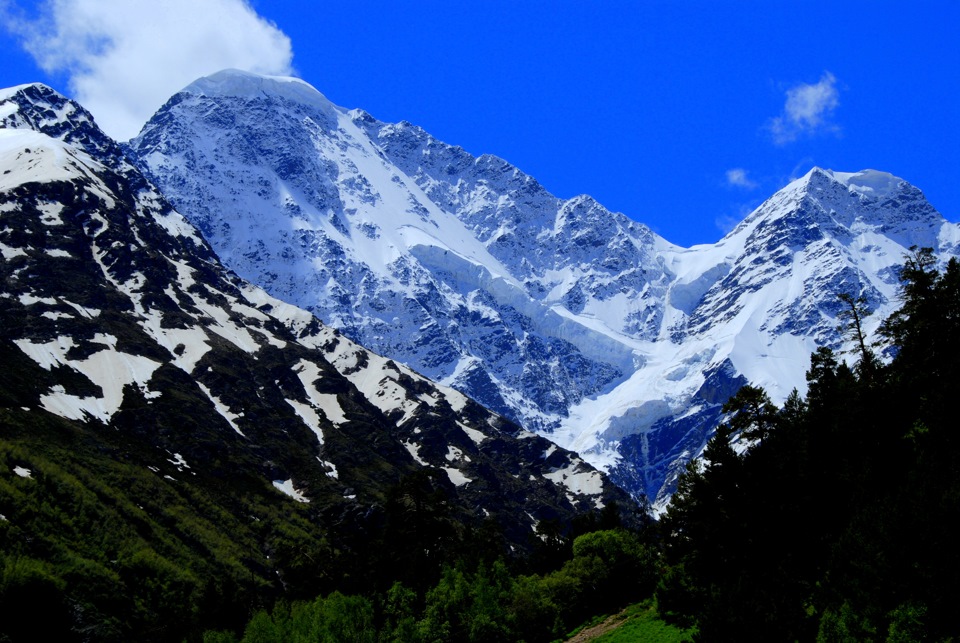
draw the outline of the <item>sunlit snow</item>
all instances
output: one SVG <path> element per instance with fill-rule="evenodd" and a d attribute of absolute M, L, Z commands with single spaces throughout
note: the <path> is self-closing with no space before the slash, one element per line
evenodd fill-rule
<path fill-rule="evenodd" d="M 572 494 L 585 495 L 600 495 L 603 491 L 603 479 L 598 471 L 584 468 L 579 460 L 573 460 L 568 466 L 543 474 L 543 476 L 558 485 L 564 485 Z"/>
<path fill-rule="evenodd" d="M 450 467 L 441 467 L 447 474 L 452 484 L 458 487 L 464 486 L 473 480 L 463 474 L 460 470 Z"/>
<path fill-rule="evenodd" d="M 231 411 L 229 407 L 221 401 L 218 397 L 213 394 L 209 388 L 199 381 L 196 381 L 197 384 L 209 399 L 217 411 L 237 434 L 246 437 L 235 421 L 243 417 L 243 412 L 238 414 Z"/>
<path fill-rule="evenodd" d="M 488 155 L 477 157 L 437 141 L 410 123 L 387 124 L 335 106 L 304 82 L 228 71 L 196 82 L 131 144 L 188 216 L 211 224 L 211 242 L 231 268 L 277 295 L 306 307 L 395 362 L 365 352 L 329 331 L 297 338 L 307 346 L 333 348 L 329 359 L 371 403 L 400 424 L 440 402 L 407 392 L 397 379 L 417 371 L 506 409 L 515 419 L 601 468 L 644 481 L 644 491 L 657 496 L 669 486 L 662 483 L 703 447 L 724 395 L 742 379 L 764 387 L 777 403 L 795 387 L 803 393 L 810 352 L 820 345 L 844 348 L 836 329 L 836 295 L 841 291 L 868 294 L 877 310 L 865 329 L 871 334 L 896 304 L 896 267 L 911 244 L 960 248 L 960 231 L 926 206 L 919 192 L 893 175 L 870 170 L 846 174 L 815 168 L 773 195 L 719 242 L 682 249 L 586 196 L 560 200 L 504 160 Z M 270 123 L 251 122 L 263 158 L 225 160 L 220 152 L 237 142 L 236 125 L 266 103 L 277 117 Z M 298 331 L 313 321 L 253 288 L 243 296 L 256 308 L 274 313 Z M 658 445 L 682 417 L 702 424 L 684 431 L 683 444 Z M 214 108 L 235 117 L 225 126 L 204 118 Z M 466 407 L 466 397 L 442 392 L 455 411 Z M 554 475 L 574 486 L 589 486 L 568 471 Z M 230 212 L 230 218 L 217 225 L 218 212 Z M 635 461 L 624 462 L 626 442 Z M 478 445 L 483 436 L 466 432 Z M 309 399 L 319 415 L 320 400 Z M 184 129 L 165 127 L 172 120 Z"/>
<path fill-rule="evenodd" d="M 420 445 L 412 442 L 403 442 L 402 444 L 414 460 L 419 464 L 423 466 L 430 466 L 429 463 L 422 459 L 419 454 Z"/>
<path fill-rule="evenodd" d="M 56 387 L 40 398 L 43 408 L 68 419 L 83 420 L 89 416 L 107 423 L 123 402 L 123 388 L 135 383 L 144 395 L 150 393 L 147 385 L 154 371 L 160 364 L 145 357 L 128 354 L 114 350 L 116 339 L 107 335 L 98 335 L 94 341 L 106 344 L 110 349 L 96 352 L 83 360 L 67 360 L 66 353 L 75 344 L 71 337 L 63 337 L 44 343 L 37 343 L 23 339 L 14 342 L 19 348 L 45 370 L 61 364 L 77 370 L 102 389 L 103 397 L 81 397 L 69 394 L 61 387 Z"/>
<path fill-rule="evenodd" d="M 276 480 L 272 481 L 273 486 L 298 502 L 304 503 L 308 503 L 311 501 L 303 495 L 300 491 L 294 488 L 292 479 L 285 480 Z"/>

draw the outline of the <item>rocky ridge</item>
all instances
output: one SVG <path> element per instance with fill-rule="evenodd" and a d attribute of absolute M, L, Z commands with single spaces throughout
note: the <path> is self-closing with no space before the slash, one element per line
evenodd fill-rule
<path fill-rule="evenodd" d="M 275 501 L 309 505 L 320 525 L 348 522 L 360 529 L 375 522 L 389 491 L 410 476 L 423 475 L 465 526 L 495 519 L 515 548 L 527 548 L 541 521 L 567 525 L 575 516 L 615 502 L 627 509 L 629 498 L 581 458 L 487 411 L 457 391 L 436 385 L 402 365 L 364 349 L 310 315 L 245 282 L 223 266 L 205 240 L 126 159 L 119 146 L 102 134 L 84 108 L 42 85 L 25 85 L 0 92 L 0 331 L 0 348 L 4 356 L 4 412 L 28 424 L 30 417 L 56 417 L 85 430 L 120 432 L 138 443 L 138 453 L 154 453 L 140 464 L 177 485 L 202 471 L 204 479 L 236 480 L 274 494 Z"/>
<path fill-rule="evenodd" d="M 309 310 L 354 340 L 461 391 L 605 469 L 625 489 L 663 505 L 684 462 L 698 453 L 718 420 L 721 403 L 747 380 L 765 388 L 780 401 L 795 387 L 803 391 L 809 355 L 818 344 L 844 348 L 837 328 L 840 292 L 865 296 L 875 311 L 869 330 L 896 306 L 897 268 L 911 245 L 930 246 L 943 258 L 956 253 L 958 233 L 910 184 L 884 172 L 841 173 L 815 168 L 775 194 L 718 243 L 687 248 L 675 246 L 623 215 L 610 212 L 588 196 L 559 200 L 511 164 L 489 155 L 477 157 L 438 141 L 413 124 L 384 124 L 363 111 L 336 107 L 303 81 L 226 71 L 196 82 L 173 97 L 129 144 L 130 156 L 201 231 L 230 267 L 276 296 Z"/>

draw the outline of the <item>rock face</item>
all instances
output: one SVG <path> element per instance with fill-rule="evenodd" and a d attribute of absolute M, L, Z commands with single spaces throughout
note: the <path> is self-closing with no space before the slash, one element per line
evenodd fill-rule
<path fill-rule="evenodd" d="M 726 398 L 747 380 L 766 387 L 774 399 L 783 399 L 794 386 L 802 390 L 809 354 L 819 343 L 839 347 L 837 294 L 864 295 L 876 310 L 874 325 L 896 306 L 897 267 L 911 245 L 932 246 L 943 256 L 957 252 L 958 226 L 945 221 L 912 185 L 883 172 L 839 173 L 817 168 L 779 191 L 719 243 L 686 249 L 672 245 L 643 226 L 585 196 L 563 201 L 503 160 L 490 156 L 474 157 L 408 123 L 384 124 L 363 111 L 337 108 L 303 81 L 226 71 L 197 81 L 173 97 L 128 145 L 130 156 L 182 213 L 200 229 L 227 266 L 275 296 L 309 310 L 357 342 L 448 385 L 607 470 L 624 489 L 663 503 L 684 463 L 702 448 Z"/>
<path fill-rule="evenodd" d="M 100 132 L 87 111 L 43 85 L 28 85 L 0 91 L 0 344 L 5 372 L 0 396 L 6 413 L 62 418 L 76 424 L 123 432 L 139 444 L 138 453 L 156 451 L 157 462 L 144 461 L 145 468 L 173 461 L 178 471 L 199 470 L 227 485 L 231 479 L 276 489 L 274 501 L 310 503 L 318 520 L 371 521 L 388 491 L 409 475 L 425 476 L 457 519 L 468 526 L 492 518 L 502 525 L 508 542 L 525 549 L 542 520 L 569 523 L 577 514 L 613 503 L 629 508 L 630 498 L 580 457 L 491 413 L 457 391 L 433 383 L 400 364 L 362 348 L 305 311 L 274 298 L 226 270 L 205 240 L 126 159 L 119 146 Z M 208 226 L 231 230 L 236 221 L 209 221 Z"/>

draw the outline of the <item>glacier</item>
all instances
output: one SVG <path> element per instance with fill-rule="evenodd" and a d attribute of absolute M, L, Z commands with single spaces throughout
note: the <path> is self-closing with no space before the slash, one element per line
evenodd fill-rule
<path fill-rule="evenodd" d="M 897 306 L 898 267 L 911 246 L 930 246 L 942 257 L 956 255 L 960 232 L 928 203 L 918 188 L 890 174 L 872 170 L 850 173 L 814 168 L 769 198 L 720 241 L 683 249 L 621 213 L 611 212 L 587 195 L 560 200 L 510 163 L 490 155 L 473 156 L 407 122 L 384 124 L 362 110 L 338 108 L 305 81 L 227 70 L 196 81 L 171 98 L 125 147 L 129 157 L 200 231 L 229 268 L 279 299 L 306 309 L 359 344 L 453 388 L 582 457 L 609 474 L 622 488 L 662 508 L 686 462 L 702 450 L 728 397 L 747 382 L 764 387 L 776 402 L 796 388 L 803 393 L 810 353 L 819 345 L 846 351 L 838 326 L 839 294 L 864 295 L 875 314 L 867 319 L 869 333 Z"/>

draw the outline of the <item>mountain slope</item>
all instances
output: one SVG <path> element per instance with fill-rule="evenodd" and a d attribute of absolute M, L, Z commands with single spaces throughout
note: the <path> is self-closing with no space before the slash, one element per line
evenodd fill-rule
<path fill-rule="evenodd" d="M 367 131 L 382 126 L 363 113 L 337 109 L 301 81 L 257 77 L 237 72 L 224 72 L 197 82 L 169 102 L 131 145 L 151 175 L 199 227 L 228 265 L 272 294 L 306 308 L 363 345 L 408 364 L 425 375 L 460 388 L 485 405 L 538 429 L 549 429 L 569 405 L 621 378 L 633 366 L 631 350 L 601 332 L 571 319 L 553 305 L 556 298 L 581 299 L 580 266 L 593 262 L 580 240 L 544 246 L 539 238 L 557 217 L 579 219 L 582 213 L 606 213 L 587 199 L 562 204 L 533 181 L 495 158 L 467 159 L 462 151 L 427 140 L 416 128 L 400 127 L 401 146 L 411 146 L 437 161 L 457 181 L 474 180 L 474 186 L 459 188 L 476 212 L 476 221 L 465 218 L 465 208 L 438 205 Z M 623 249 L 609 257 L 611 275 L 588 274 L 591 289 L 606 289 L 622 265 L 635 265 L 644 249 L 623 233 Z M 503 203 L 495 222 L 483 213 L 490 200 Z M 567 253 L 568 266 L 556 260 L 565 248 L 578 251 Z M 508 201 L 497 196 L 507 187 L 516 191 Z M 621 216 L 618 224 L 629 230 L 639 227 Z M 483 176 L 497 176 L 499 184 L 490 188 Z M 456 172 L 457 163 L 469 163 L 468 172 Z"/>
<path fill-rule="evenodd" d="M 629 513 L 629 498 L 579 457 L 492 414 L 456 391 L 436 385 L 402 366 L 359 347 L 306 312 L 271 297 L 226 270 L 203 239 L 126 159 L 118 146 L 99 131 L 86 111 L 43 85 L 25 85 L 0 92 L 0 351 L 4 355 L 0 410 L 5 437 L 23 446 L 19 459 L 29 461 L 46 440 L 82 443 L 92 454 L 117 453 L 120 462 L 151 473 L 151 486 L 211 496 L 241 523 L 249 520 L 250 505 L 271 504 L 270 515 L 294 512 L 300 527 L 334 548 L 357 551 L 380 537 L 399 489 L 412 483 L 445 511 L 444 524 L 472 530 L 490 523 L 500 528 L 505 546 L 518 551 L 531 548 L 542 522 L 567 526 L 576 515 L 616 502 Z M 272 561 L 270 547 L 263 543 L 242 553 L 258 583 L 271 584 L 295 572 L 287 559 Z M 6 524 L 32 520 L 10 496 L 2 495 L 0 509 Z M 329 579 L 320 560 L 304 566 Z M 44 477 L 43 465 L 16 465 Z M 127 502 L 146 504 L 133 489 Z"/>
<path fill-rule="evenodd" d="M 749 382 L 764 387 L 775 400 L 783 401 L 794 387 L 803 393 L 810 354 L 820 345 L 848 351 L 839 332 L 840 293 L 864 296 L 875 313 L 864 322 L 868 336 L 874 336 L 878 324 L 898 306 L 899 268 L 911 246 L 932 247 L 942 258 L 957 254 L 960 227 L 944 220 L 915 187 L 887 173 L 872 171 L 849 174 L 815 168 L 767 200 L 719 243 L 664 254 L 665 263 L 676 276 L 668 292 L 663 344 L 650 347 L 650 360 L 625 384 L 602 400 L 604 409 L 592 403 L 570 413 L 588 426 L 571 422 L 586 438 L 628 424 L 619 450 L 654 467 L 646 470 L 648 488 L 665 479 L 668 487 L 682 469 L 677 465 L 699 452 L 719 416 L 719 407 L 738 387 Z M 865 190 L 864 183 L 883 184 L 883 190 Z M 667 403 L 636 403 L 644 398 Z M 651 413 L 637 417 L 647 407 Z"/>
<path fill-rule="evenodd" d="M 227 71 L 199 80 L 173 97 L 129 144 L 131 154 L 184 215 L 194 221 L 229 266 L 275 295 L 310 310 L 351 338 L 459 390 L 606 469 L 625 490 L 663 502 L 684 462 L 701 449 L 725 399 L 748 380 L 768 387 L 776 400 L 803 384 L 808 355 L 817 344 L 839 345 L 837 293 L 865 294 L 881 318 L 890 311 L 896 288 L 895 267 L 911 244 L 931 245 L 944 255 L 956 251 L 956 226 L 943 220 L 914 187 L 882 172 L 843 174 L 817 169 L 781 190 L 718 244 L 680 248 L 585 196 L 564 201 L 550 195 L 535 180 L 494 156 L 474 157 L 407 123 L 384 124 L 362 111 L 337 108 L 303 81 Z"/>

